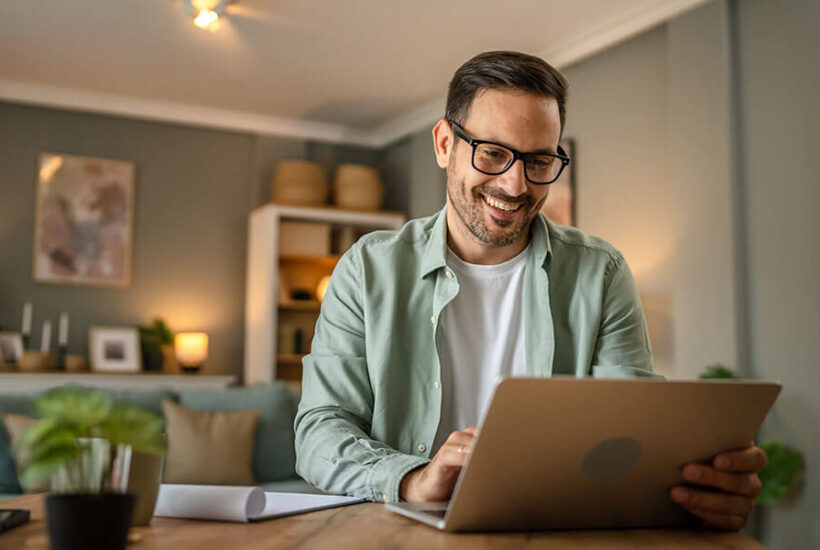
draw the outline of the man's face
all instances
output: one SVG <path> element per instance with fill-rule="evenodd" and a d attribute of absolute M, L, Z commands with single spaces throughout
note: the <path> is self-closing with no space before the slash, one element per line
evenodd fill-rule
<path fill-rule="evenodd" d="M 508 246 L 518 241 L 526 231 L 549 194 L 549 185 L 538 185 L 528 182 L 525 177 L 523 164 L 519 159 L 503 174 L 492 176 L 481 173 L 472 167 L 472 148 L 467 142 L 456 138 L 452 145 L 447 163 L 447 205 L 456 215 L 457 223 L 484 247 L 491 248 Z M 524 153 L 538 151 L 556 152 L 560 136 L 560 119 L 557 101 L 553 98 L 546 98 L 516 91 L 488 90 L 476 95 L 463 128 L 474 139 L 497 142 Z"/>

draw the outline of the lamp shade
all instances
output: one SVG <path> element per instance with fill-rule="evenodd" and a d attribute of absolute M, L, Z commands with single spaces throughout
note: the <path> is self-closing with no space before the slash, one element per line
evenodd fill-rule
<path fill-rule="evenodd" d="M 201 365 L 207 359 L 208 351 L 208 334 L 201 332 L 182 332 L 175 335 L 175 352 L 177 360 L 182 366 L 188 366 Z"/>

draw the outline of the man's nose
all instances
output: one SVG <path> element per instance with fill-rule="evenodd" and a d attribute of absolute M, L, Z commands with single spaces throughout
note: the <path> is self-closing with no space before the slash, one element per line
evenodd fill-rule
<path fill-rule="evenodd" d="M 527 181 L 525 175 L 524 163 L 521 159 L 517 159 L 510 168 L 499 177 L 498 183 L 502 190 L 508 195 L 512 197 L 517 197 L 527 192 Z"/>

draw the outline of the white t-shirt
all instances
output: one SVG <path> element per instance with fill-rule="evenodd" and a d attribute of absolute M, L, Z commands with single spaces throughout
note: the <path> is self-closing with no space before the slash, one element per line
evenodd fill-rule
<path fill-rule="evenodd" d="M 447 264 L 457 278 L 460 291 L 442 312 L 442 336 L 439 354 L 442 376 L 441 384 L 442 396 L 441 418 L 432 451 L 436 453 L 452 431 L 479 425 L 485 413 L 497 382 L 501 377 L 526 376 L 523 307 L 523 284 L 529 245 L 525 250 L 506 262 L 494 265 L 478 265 L 465 262 L 448 248 Z"/>

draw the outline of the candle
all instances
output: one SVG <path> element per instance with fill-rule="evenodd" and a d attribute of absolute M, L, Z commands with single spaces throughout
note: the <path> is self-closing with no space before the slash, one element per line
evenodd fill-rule
<path fill-rule="evenodd" d="M 27 302 L 24 306 L 22 324 L 22 334 L 27 336 L 31 334 L 32 310 L 32 306 L 31 302 Z"/>
<path fill-rule="evenodd" d="M 45 321 L 43 324 L 42 334 L 41 341 L 41 353 L 48 353 L 50 349 L 51 331 L 51 321 Z"/>
<path fill-rule="evenodd" d="M 58 346 L 63 347 L 67 346 L 68 340 L 69 318 L 67 313 L 61 313 L 59 319 L 58 342 Z"/>

